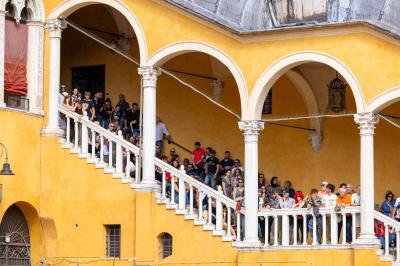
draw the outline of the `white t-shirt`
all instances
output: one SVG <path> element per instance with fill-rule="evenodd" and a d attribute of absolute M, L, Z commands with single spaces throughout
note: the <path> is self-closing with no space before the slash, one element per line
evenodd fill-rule
<path fill-rule="evenodd" d="M 166 136 L 170 135 L 167 129 L 165 124 L 161 122 L 156 124 L 156 141 L 158 141 L 163 140 L 163 136 L 166 135 Z"/>
<path fill-rule="evenodd" d="M 326 208 L 334 208 L 336 206 L 336 202 L 337 196 L 333 193 L 330 194 L 332 195 L 324 194 L 322 197 L 322 204 L 325 205 Z"/>
<path fill-rule="evenodd" d="M 399 206 L 400 209 L 399 204 L 400 206 L 400 197 L 398 198 L 397 198 L 395 202 L 394 207 L 396 210 Z M 400 219 L 400 211 L 395 210 L 395 218 Z"/>

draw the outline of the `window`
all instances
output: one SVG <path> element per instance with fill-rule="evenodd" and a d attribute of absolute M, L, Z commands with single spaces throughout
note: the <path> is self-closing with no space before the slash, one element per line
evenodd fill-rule
<path fill-rule="evenodd" d="M 113 258 L 120 257 L 120 248 L 121 232 L 120 225 L 107 225 L 105 226 L 106 230 L 106 256 L 109 257 Z"/>
<path fill-rule="evenodd" d="M 262 111 L 262 114 L 272 114 L 272 89 L 271 89 L 268 94 L 264 103 Z"/>
<path fill-rule="evenodd" d="M 170 234 L 166 233 L 162 233 L 159 237 L 160 245 L 160 250 L 161 256 L 162 258 L 166 258 L 172 255 L 172 237 Z"/>

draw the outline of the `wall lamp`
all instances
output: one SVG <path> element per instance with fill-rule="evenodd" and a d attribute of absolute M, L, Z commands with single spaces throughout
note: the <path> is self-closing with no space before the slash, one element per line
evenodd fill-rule
<path fill-rule="evenodd" d="M 6 146 L 2 143 L 0 141 L 0 146 L 1 150 L 5 152 L 5 162 L 1 171 L 0 170 L 0 175 L 14 175 L 10 167 L 10 164 L 8 162 L 8 152 Z M 0 152 L 0 156 L 1 158 L 1 154 Z"/>

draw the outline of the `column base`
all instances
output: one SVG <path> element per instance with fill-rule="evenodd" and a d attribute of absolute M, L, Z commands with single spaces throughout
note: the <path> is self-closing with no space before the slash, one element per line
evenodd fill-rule
<path fill-rule="evenodd" d="M 236 242 L 236 247 L 241 248 L 247 249 L 252 248 L 259 248 L 263 245 L 262 244 L 258 238 L 256 239 L 252 239 L 248 240 L 244 239 L 243 241 Z"/>
<path fill-rule="evenodd" d="M 5 108 L 6 106 L 7 105 L 3 102 L 0 102 L 0 108 Z"/>
<path fill-rule="evenodd" d="M 154 181 L 143 181 L 140 183 L 134 183 L 130 186 L 135 189 L 139 192 L 153 192 L 160 193 L 161 191 L 161 185 Z"/>
<path fill-rule="evenodd" d="M 355 248 L 379 248 L 380 246 L 381 245 L 379 240 L 373 235 L 362 235 L 354 241 L 353 244 Z"/>
<path fill-rule="evenodd" d="M 64 131 L 59 127 L 47 126 L 41 130 L 41 135 L 44 136 L 57 136 L 59 137 L 64 135 Z"/>

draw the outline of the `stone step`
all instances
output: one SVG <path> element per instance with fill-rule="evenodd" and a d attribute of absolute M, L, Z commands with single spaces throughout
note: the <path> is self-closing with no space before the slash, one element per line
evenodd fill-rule
<path fill-rule="evenodd" d="M 194 225 L 202 225 L 206 224 L 206 221 L 205 220 L 195 219 L 194 221 Z"/>
<path fill-rule="evenodd" d="M 209 224 L 207 223 L 203 225 L 203 230 L 208 231 L 214 231 L 215 227 L 213 224 Z"/>

